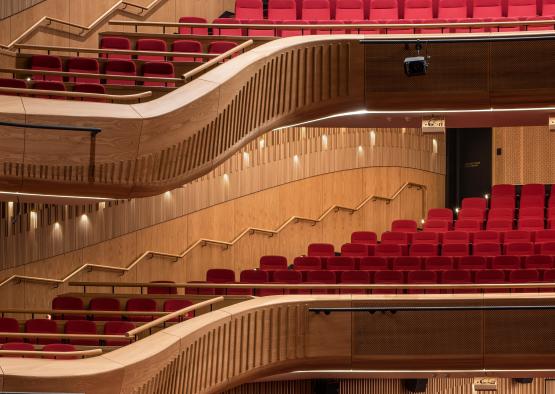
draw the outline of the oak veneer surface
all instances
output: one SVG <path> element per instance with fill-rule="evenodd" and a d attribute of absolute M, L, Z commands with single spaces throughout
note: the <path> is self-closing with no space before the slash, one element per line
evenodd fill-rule
<path fill-rule="evenodd" d="M 444 314 L 436 312 L 398 312 L 394 314 L 343 313 L 315 314 L 308 311 L 309 307 L 409 305 L 418 306 L 450 305 L 547 305 L 553 303 L 554 293 L 545 293 L 541 296 L 519 295 L 427 295 L 369 296 L 345 295 L 265 297 L 233 305 L 173 326 L 128 346 L 98 357 L 69 361 L 22 359 L 0 359 L 4 390 L 46 391 L 51 390 L 74 391 L 78 389 L 87 393 L 213 393 L 271 375 L 299 370 L 362 369 L 371 370 L 375 377 L 392 377 L 390 371 L 395 371 L 395 377 L 411 376 L 416 369 L 425 377 L 432 377 L 437 370 L 450 377 L 496 376 L 508 378 L 517 374 L 539 378 L 553 375 L 554 350 L 552 338 L 553 318 L 543 311 L 535 312 L 541 320 L 527 319 L 519 311 L 503 312 L 482 311 L 464 317 L 465 324 L 452 324 L 448 331 L 425 329 L 446 320 Z M 474 344 L 468 349 L 448 346 L 448 338 Z M 361 339 L 378 347 L 373 349 L 358 346 Z M 362 338 L 360 331 L 373 326 Z M 490 319 L 501 313 L 504 319 Z M 531 371 L 542 367 L 548 371 Z"/>

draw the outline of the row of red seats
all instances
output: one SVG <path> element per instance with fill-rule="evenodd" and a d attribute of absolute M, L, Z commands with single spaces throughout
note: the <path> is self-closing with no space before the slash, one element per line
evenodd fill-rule
<path fill-rule="evenodd" d="M 400 265 L 393 270 L 387 265 L 381 267 L 374 265 L 369 270 L 281 270 L 269 272 L 262 270 L 245 270 L 240 273 L 240 283 L 247 284 L 285 284 L 289 285 L 300 284 L 389 284 L 393 285 L 410 284 L 473 284 L 520 283 L 555 282 L 555 268 L 541 269 L 530 268 L 522 269 L 488 268 L 484 263 L 484 267 L 462 269 L 453 267 L 449 268 L 445 267 L 435 270 L 431 268 L 424 269 L 416 269 L 408 262 L 404 265 Z M 200 294 L 241 295 L 255 295 L 262 296 L 286 294 L 307 294 L 338 293 L 339 291 L 331 289 L 289 289 L 215 288 L 190 288 Z M 225 269 L 212 269 L 207 272 L 207 283 L 230 284 L 236 283 L 234 271 Z M 375 294 L 404 293 L 402 289 L 345 290 L 341 293 L 371 293 Z M 440 292 L 448 293 L 467 292 L 479 292 L 479 289 L 465 290 L 447 289 Z M 441 290 L 418 290 L 410 289 L 407 293 L 439 293 Z M 509 289 L 496 289 L 491 291 L 507 291 Z M 526 291 L 537 291 L 537 289 L 526 289 Z"/>
<path fill-rule="evenodd" d="M 59 334 L 57 321 L 46 319 L 30 319 L 25 322 L 24 327 L 24 333 Z M 65 323 L 64 329 L 64 333 L 69 334 L 77 334 L 96 335 L 98 334 L 95 322 L 84 320 L 70 320 Z M 120 321 L 109 321 L 104 324 L 103 335 L 122 335 L 136 327 L 132 322 Z M 21 333 L 19 323 L 16 319 L 4 317 L 0 319 L 0 332 L 5 333 Z M 101 345 L 99 340 L 87 339 L 71 339 L 67 342 L 74 345 L 93 346 Z M 50 344 L 59 342 L 59 339 L 33 338 L 28 338 L 27 344 Z M 117 340 L 106 340 L 103 345 L 110 346 L 126 346 L 130 341 Z M 0 343 L 18 342 L 22 342 L 21 338 L 0 337 Z"/>
<path fill-rule="evenodd" d="M 147 77 L 174 78 L 175 75 L 173 63 L 160 61 L 150 61 L 142 64 L 142 76 Z M 113 59 L 105 62 L 103 73 L 109 75 L 115 75 L 138 76 L 136 64 L 132 60 Z M 68 60 L 66 64 L 66 72 L 100 74 L 99 61 L 93 58 L 77 57 Z M 30 60 L 30 69 L 35 70 L 59 72 L 63 71 L 61 58 L 57 56 L 47 55 L 33 55 Z M 66 77 L 67 82 L 76 83 L 101 84 L 101 79 L 97 77 Z M 57 75 L 33 75 L 32 80 L 63 82 L 64 77 Z M 126 85 L 134 85 L 138 82 L 132 80 L 106 79 L 105 84 Z M 176 84 L 169 82 L 164 82 L 144 81 L 143 86 L 165 86 L 174 87 Z"/>
<path fill-rule="evenodd" d="M 107 36 L 100 39 L 100 49 L 127 50 L 131 50 L 132 47 L 131 42 L 128 38 L 119 36 Z M 138 39 L 136 43 L 135 50 L 140 51 L 147 51 L 168 52 L 166 41 L 159 39 L 145 38 L 143 39 Z M 195 40 L 176 40 L 171 43 L 171 52 L 196 53 L 202 53 L 202 46 L 200 42 Z M 194 58 L 190 56 L 173 56 L 151 55 L 137 55 L 136 59 L 146 61 L 162 61 L 185 62 L 202 62 L 202 58 Z M 223 41 L 214 41 L 209 43 L 206 53 L 213 54 L 222 54 L 234 48 L 237 44 L 233 42 Z M 107 53 L 109 54 L 100 54 L 100 58 L 106 58 L 126 60 L 131 60 L 133 55 L 127 54 Z"/>
<path fill-rule="evenodd" d="M 549 0 L 488 0 L 378 0 L 268 0 L 268 19 L 273 21 L 288 20 L 371 20 L 432 19 L 436 18 L 447 19 L 486 18 L 550 16 L 555 15 L 555 1 Z M 262 0 L 236 0 L 235 15 L 237 19 L 263 19 L 263 7 Z"/>
<path fill-rule="evenodd" d="M 437 244 L 465 244 L 489 242 L 507 244 L 517 242 L 534 242 L 538 243 L 555 242 L 555 229 L 540 230 L 536 231 L 518 230 L 499 231 L 485 230 L 479 230 L 474 232 L 455 230 L 443 233 L 431 232 L 405 232 L 403 228 L 395 227 L 395 221 L 392 225 L 392 231 L 387 231 L 382 234 L 381 243 L 414 244 L 426 243 Z M 360 242 L 357 237 L 366 236 L 366 238 L 374 238 L 375 234 L 366 235 L 365 232 L 356 232 L 352 234 L 352 243 L 368 243 L 367 240 Z M 331 251 L 329 246 L 322 246 L 321 249 Z M 372 242 L 373 245 L 378 242 Z M 316 248 L 316 245 L 311 248 Z"/>
<path fill-rule="evenodd" d="M 79 83 L 74 85 L 72 90 L 73 92 L 86 93 L 105 94 L 106 92 L 105 88 L 102 84 Z M 31 84 L 31 89 L 37 90 L 66 91 L 66 87 L 62 82 L 46 81 L 36 81 Z M 27 89 L 29 88 L 27 81 L 19 79 L 4 78 L 0 78 L 0 87 Z M 53 96 L 41 94 L 34 94 L 30 92 L 28 94 L 38 98 L 44 98 L 65 99 L 68 97 L 57 96 Z M 6 95 L 12 95 L 9 93 L 2 93 Z M 97 99 L 91 100 L 89 101 L 98 101 Z"/>
<path fill-rule="evenodd" d="M 11 342 L 0 345 L 0 350 L 11 351 L 36 351 L 34 345 L 30 343 L 20 342 Z M 77 350 L 74 345 L 61 343 L 54 343 L 43 346 L 41 350 L 44 352 L 72 352 Z M 62 359 L 66 360 L 71 359 L 78 359 L 78 356 L 70 356 L 72 355 L 64 356 L 33 355 L 17 356 L 11 355 L 6 357 L 36 358 L 55 359 Z"/>
<path fill-rule="evenodd" d="M 157 312 L 157 305 L 155 300 L 148 298 L 131 298 L 126 301 L 125 311 L 133 312 Z M 52 300 L 52 310 L 86 310 L 82 300 L 80 298 L 67 296 L 58 296 Z M 116 298 L 104 297 L 92 298 L 89 303 L 89 310 L 94 311 L 121 311 L 120 301 Z M 165 312 L 173 312 L 184 308 L 193 305 L 192 301 L 181 299 L 172 299 L 164 301 L 162 310 Z M 91 320 L 114 321 L 122 320 L 122 316 L 106 315 L 91 315 Z M 62 315 L 53 315 L 53 319 L 74 320 L 82 320 L 86 318 L 85 315 Z M 154 316 L 127 316 L 127 320 L 142 322 L 154 320 Z M 190 318 L 194 316 L 194 312 L 192 312 L 185 317 Z"/>

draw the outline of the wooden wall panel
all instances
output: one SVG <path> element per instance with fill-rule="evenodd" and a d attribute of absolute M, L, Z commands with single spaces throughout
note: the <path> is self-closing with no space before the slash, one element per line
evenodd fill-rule
<path fill-rule="evenodd" d="M 549 131 L 548 126 L 540 126 L 536 127 L 514 127 L 494 128 L 493 135 L 493 183 L 514 183 L 518 184 L 531 183 L 555 183 L 555 133 Z M 502 148 L 502 155 L 498 156 L 495 152 L 497 148 Z"/>
<path fill-rule="evenodd" d="M 38 4 L 46 0 L 3 0 L 0 4 L 0 19 L 3 19 L 25 10 Z"/>

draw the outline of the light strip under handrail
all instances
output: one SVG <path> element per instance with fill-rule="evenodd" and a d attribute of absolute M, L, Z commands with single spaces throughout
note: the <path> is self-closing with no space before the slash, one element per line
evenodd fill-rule
<path fill-rule="evenodd" d="M 67 131 L 88 132 L 96 135 L 102 131 L 102 129 L 93 127 L 83 127 L 73 126 L 57 125 L 35 124 L 24 123 L 7 121 L 0 121 L 0 126 L 4 126 L 22 128 L 37 129 L 58 130 Z"/>
<path fill-rule="evenodd" d="M 400 311 L 499 311 L 522 310 L 526 311 L 541 310 L 555 310 L 555 305 L 503 305 L 499 306 L 495 305 L 486 306 L 482 305 L 480 306 L 402 306 L 380 307 L 321 307 L 309 308 L 308 311 L 318 314 L 324 312 L 326 315 L 332 312 L 390 312 L 394 313 Z"/>
<path fill-rule="evenodd" d="M 216 303 L 222 302 L 225 297 L 219 296 L 178 310 L 167 315 L 147 323 L 129 331 L 125 335 L 128 337 L 135 337 L 139 334 L 153 327 L 159 326 L 168 321 L 188 313 Z"/>
<path fill-rule="evenodd" d="M 216 57 L 205 63 L 184 74 L 183 73 L 183 78 L 187 81 L 200 73 L 205 70 L 213 66 L 218 64 L 219 62 L 252 45 L 255 42 L 251 39 L 246 41 L 224 53 L 219 55 Z"/>
<path fill-rule="evenodd" d="M 63 97 L 85 98 L 92 99 L 99 99 L 123 101 L 131 101 L 138 100 L 152 96 L 152 91 L 147 91 L 133 94 L 123 95 L 88 93 L 81 92 L 61 91 L 39 89 L 23 88 L 18 88 L 0 87 L 0 93 L 34 95 L 43 95 Z"/>
<path fill-rule="evenodd" d="M 125 75 L 106 74 L 90 73 L 84 73 L 68 72 L 58 71 L 36 70 L 27 69 L 9 68 L 0 68 L 0 72 L 16 74 L 46 75 L 64 76 L 71 77 L 96 78 L 105 79 L 112 79 L 153 82 L 182 82 L 182 79 L 178 78 L 158 77 L 131 76 Z"/>
<path fill-rule="evenodd" d="M 259 283 L 129 283 L 73 281 L 68 284 L 72 286 L 95 287 L 106 287 L 110 286 L 128 288 L 142 287 L 179 288 L 207 288 L 230 289 L 288 289 L 341 290 L 359 290 L 382 289 L 392 290 L 397 289 L 481 289 L 514 288 L 555 288 L 555 282 L 510 283 L 512 282 L 501 283 L 479 284 L 374 284 L 325 284 L 303 283 L 296 284 L 274 283 L 267 283 L 263 284 Z"/>
<path fill-rule="evenodd" d="M 217 245 L 227 248 L 232 246 L 245 236 L 260 233 L 266 234 L 270 237 L 278 234 L 291 223 L 308 222 L 314 225 L 323 221 L 330 213 L 340 211 L 347 211 L 353 214 L 361 209 L 368 203 L 372 201 L 384 201 L 388 203 L 396 199 L 405 189 L 414 188 L 423 191 L 424 195 L 422 202 L 422 214 L 424 215 L 426 211 L 426 198 L 425 194 L 427 190 L 425 185 L 411 182 L 406 182 L 391 197 L 387 197 L 375 195 L 370 195 L 366 198 L 354 208 L 347 207 L 339 205 L 333 205 L 325 211 L 317 218 L 310 218 L 298 216 L 292 216 L 276 229 L 264 229 L 253 227 L 248 227 L 230 241 L 213 240 L 201 238 L 196 241 L 179 254 L 175 254 L 156 251 L 146 251 L 134 260 L 126 267 L 111 266 L 87 263 L 77 268 L 61 279 L 28 276 L 24 275 L 13 275 L 0 282 L 0 287 L 4 286 L 12 281 L 29 281 L 39 283 L 58 285 L 67 282 L 82 271 L 96 269 L 114 271 L 124 274 L 132 269 L 142 261 L 147 258 L 151 258 L 155 256 L 162 257 L 171 258 L 177 261 L 183 258 L 199 246 L 212 245 Z"/>
<path fill-rule="evenodd" d="M 62 46 L 35 45 L 25 44 L 16 44 L 15 46 L 18 50 L 22 49 L 52 51 L 66 52 L 89 53 L 116 54 L 143 55 L 158 55 L 167 57 L 174 56 L 205 58 L 212 58 L 217 56 L 219 54 L 187 52 L 173 52 L 154 51 L 132 50 L 109 49 L 97 48 L 70 47 Z"/>
<path fill-rule="evenodd" d="M 65 352 L 47 351 L 41 351 L 33 350 L 35 351 L 17 350 L 0 350 L 0 356 L 32 356 L 53 357 L 57 356 L 61 358 L 74 357 L 80 357 L 84 358 L 97 356 L 102 354 L 103 350 L 101 349 L 88 349 L 90 350 L 70 351 Z"/>
<path fill-rule="evenodd" d="M 119 10 L 123 12 L 135 15 L 136 14 L 126 10 L 127 6 L 129 6 L 141 9 L 140 14 L 143 16 L 155 8 L 160 4 L 168 0 L 154 0 L 146 6 L 142 6 L 124 0 L 120 0 L 102 14 L 89 25 L 87 26 L 77 24 L 55 18 L 44 16 L 17 37 L 7 45 L 0 45 L 1 48 L 10 49 L 16 44 L 31 34 L 42 26 L 46 22 L 49 27 L 53 22 L 68 26 L 77 28 L 82 30 L 80 34 L 73 34 L 84 37 L 94 30 L 95 27 L 105 19 L 114 13 Z"/>
<path fill-rule="evenodd" d="M 555 19 L 547 19 L 545 20 L 495 21 L 479 22 L 452 22 L 424 23 L 356 23 L 350 24 L 346 23 L 324 24 L 271 24 L 239 23 L 235 24 L 225 23 L 187 23 L 165 22 L 115 20 L 109 21 L 109 25 L 138 26 L 181 27 L 208 27 L 235 29 L 242 28 L 250 28 L 260 30 L 316 30 L 327 29 L 334 30 L 380 28 L 389 28 L 393 29 L 410 28 L 430 28 L 479 27 L 506 27 L 544 25 L 550 25 L 555 24 Z M 520 34 L 527 32 L 518 32 Z"/>

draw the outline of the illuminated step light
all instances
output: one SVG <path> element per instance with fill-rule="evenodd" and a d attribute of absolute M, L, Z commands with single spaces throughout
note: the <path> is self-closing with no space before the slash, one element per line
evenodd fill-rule
<path fill-rule="evenodd" d="M 549 119 L 549 130 L 553 132 L 555 132 L 555 116 L 550 116 Z"/>
<path fill-rule="evenodd" d="M 445 127 L 445 118 L 439 117 L 435 117 L 431 117 L 422 119 L 422 134 L 431 133 L 445 133 L 446 128 Z"/>

